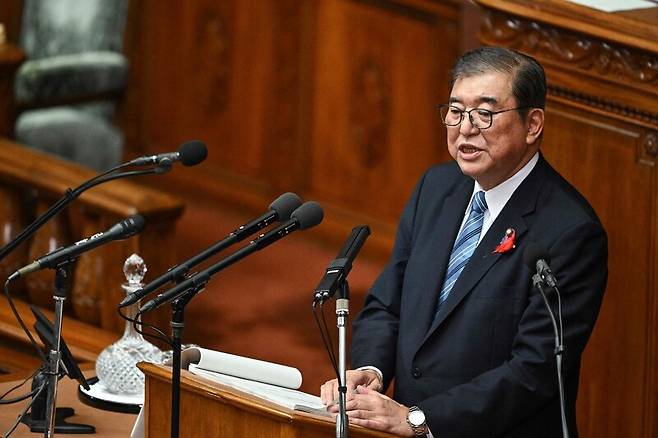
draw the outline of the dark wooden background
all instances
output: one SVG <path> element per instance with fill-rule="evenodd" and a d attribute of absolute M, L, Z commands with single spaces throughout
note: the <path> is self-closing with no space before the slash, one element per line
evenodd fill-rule
<path fill-rule="evenodd" d="M 125 48 L 131 63 L 131 79 L 120 116 L 132 153 L 158 152 L 191 138 L 200 138 L 210 146 L 209 160 L 189 179 L 175 182 L 189 192 L 203 191 L 211 197 L 259 209 L 274 196 L 288 189 L 321 202 L 327 212 L 323 233 L 337 241 L 347 235 L 353 224 L 367 222 L 375 229 L 368 250 L 387 253 L 399 212 L 417 178 L 428 164 L 448 159 L 443 129 L 437 122 L 434 106 L 449 93 L 449 67 L 465 43 L 475 45 L 477 25 L 463 30 L 462 16 L 475 9 L 457 1 L 222 1 L 197 0 L 171 3 L 165 9 L 159 1 L 132 2 Z"/>

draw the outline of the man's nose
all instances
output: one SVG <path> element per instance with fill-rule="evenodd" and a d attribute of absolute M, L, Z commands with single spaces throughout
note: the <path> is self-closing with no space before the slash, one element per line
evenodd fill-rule
<path fill-rule="evenodd" d="M 473 123 L 471 117 L 469 113 L 465 113 L 462 121 L 460 125 L 460 133 L 463 135 L 468 136 L 476 134 L 479 132 L 479 128 L 476 127 Z"/>

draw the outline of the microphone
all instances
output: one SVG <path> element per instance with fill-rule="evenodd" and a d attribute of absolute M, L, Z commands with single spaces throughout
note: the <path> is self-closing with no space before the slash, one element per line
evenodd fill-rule
<path fill-rule="evenodd" d="M 197 140 L 193 140 L 184 143 L 180 146 L 177 152 L 162 153 L 162 154 L 138 157 L 127 163 L 127 165 L 137 166 L 152 165 L 158 165 L 166 167 L 171 166 L 174 162 L 179 161 L 185 166 L 194 166 L 204 161 L 207 156 L 207 146 L 202 142 Z"/>
<path fill-rule="evenodd" d="M 126 296 L 119 305 L 120 308 L 133 304 L 145 296 L 158 289 L 165 284 L 171 281 L 175 281 L 184 277 L 190 269 L 217 253 L 231 245 L 240 241 L 260 230 L 268 226 L 276 220 L 282 221 L 287 220 L 291 217 L 292 212 L 300 206 L 302 202 L 298 195 L 288 192 L 281 195 L 271 203 L 267 212 L 252 221 L 245 224 L 228 234 L 226 238 L 206 249 L 197 255 L 178 265 L 171 268 L 165 273 L 159 277 L 153 280 L 143 287 Z"/>
<path fill-rule="evenodd" d="M 230 233 L 229 236 L 234 236 L 239 241 L 270 225 L 275 220 L 281 221 L 290 219 L 295 210 L 302 205 L 302 201 L 299 196 L 292 192 L 288 192 L 281 195 L 270 204 L 268 212 L 255 219 L 250 222 L 239 227 Z"/>
<path fill-rule="evenodd" d="M 550 260 L 547 250 L 542 246 L 536 243 L 529 243 L 524 252 L 523 257 L 525 263 L 531 270 L 536 271 L 540 277 L 550 288 L 557 288 L 557 281 L 549 266 Z"/>
<path fill-rule="evenodd" d="M 370 234 L 370 227 L 363 225 L 354 228 L 336 258 L 329 264 L 323 277 L 315 290 L 314 297 L 314 301 L 320 304 L 334 295 L 337 289 L 342 283 L 349 273 L 352 267 L 352 263 Z"/>
<path fill-rule="evenodd" d="M 9 278 L 9 281 L 40 269 L 49 268 L 56 268 L 62 264 L 74 260 L 83 253 L 110 241 L 126 239 L 142 231 L 145 221 L 141 215 L 135 215 L 121 221 L 114 225 L 106 231 L 98 233 L 74 243 L 75 244 L 57 249 L 43 256 L 31 263 L 15 271 Z"/>
<path fill-rule="evenodd" d="M 209 281 L 211 276 L 242 259 L 248 255 L 269 245 L 296 230 L 304 230 L 319 224 L 323 218 L 323 211 L 320 205 L 312 200 L 303 204 L 292 213 L 290 219 L 269 232 L 260 235 L 245 246 L 210 267 L 191 276 L 174 287 L 158 295 L 140 308 L 139 313 L 144 313 L 158 307 L 164 303 L 178 298 L 191 290 L 199 291 Z"/>

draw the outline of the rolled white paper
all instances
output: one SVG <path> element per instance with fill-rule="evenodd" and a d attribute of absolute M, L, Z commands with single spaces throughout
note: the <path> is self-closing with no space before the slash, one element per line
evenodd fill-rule
<path fill-rule="evenodd" d="M 295 368 L 279 364 L 201 348 L 193 347 L 190 350 L 194 349 L 199 351 L 200 357 L 197 367 L 199 368 L 245 379 L 246 379 L 293 389 L 298 389 L 302 383 L 302 376 L 300 371 Z"/>

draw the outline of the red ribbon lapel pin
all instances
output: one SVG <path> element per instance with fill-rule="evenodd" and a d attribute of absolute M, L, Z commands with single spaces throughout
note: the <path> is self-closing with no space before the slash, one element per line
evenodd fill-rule
<path fill-rule="evenodd" d="M 508 228 L 505 233 L 505 235 L 501 241 L 496 247 L 493 253 L 503 254 L 512 250 L 516 247 L 515 242 L 516 236 L 514 228 Z"/>

